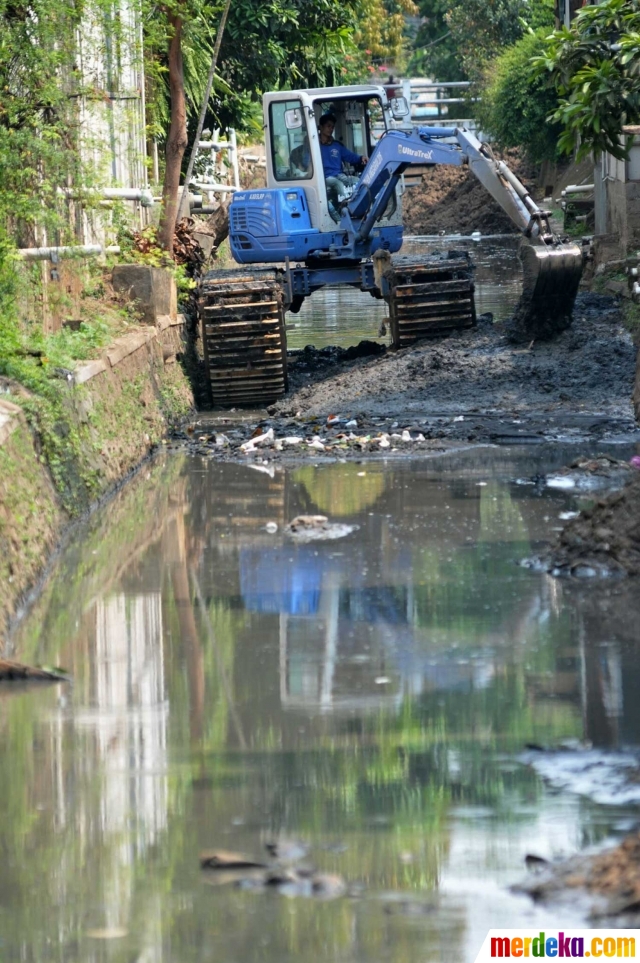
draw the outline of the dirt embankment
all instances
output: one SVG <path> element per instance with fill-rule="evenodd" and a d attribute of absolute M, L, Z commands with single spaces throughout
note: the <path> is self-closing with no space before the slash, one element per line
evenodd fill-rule
<path fill-rule="evenodd" d="M 632 576 L 640 576 L 640 472 L 625 489 L 598 500 L 592 507 L 582 510 L 578 517 L 568 523 L 560 534 L 556 543 L 542 560 L 545 568 L 555 574 L 584 578 Z"/>
<path fill-rule="evenodd" d="M 126 478 L 162 439 L 170 425 L 193 410 L 193 393 L 176 355 L 184 351 L 181 322 L 166 327 L 140 326 L 108 345 L 101 358 L 81 364 L 70 377 L 60 381 L 60 406 L 53 409 L 15 384 L 2 379 L 3 397 L 30 406 L 30 424 L 23 416 L 10 435 L 0 439 L 0 644 L 5 630 L 15 619 L 27 594 L 43 573 L 51 555 L 71 521 Z M 43 430 L 53 418 L 55 435 L 66 440 L 50 463 L 46 462 Z"/>
<path fill-rule="evenodd" d="M 459 167 L 436 165 L 423 175 L 421 184 L 408 190 L 403 199 L 404 225 L 407 233 L 417 235 L 445 233 L 470 234 L 477 230 L 484 234 L 519 233 L 518 229 L 467 167 Z M 531 192 L 535 193 L 535 170 L 521 159 L 515 151 L 509 151 L 502 157 L 509 166 Z"/>

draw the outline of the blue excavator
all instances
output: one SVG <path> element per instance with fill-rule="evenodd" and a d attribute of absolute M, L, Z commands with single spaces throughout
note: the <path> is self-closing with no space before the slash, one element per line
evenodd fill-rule
<path fill-rule="evenodd" d="M 229 207 L 230 249 L 240 268 L 208 272 L 201 282 L 199 297 L 205 360 L 215 407 L 253 407 L 269 405 L 284 395 L 287 387 L 285 312 L 298 312 L 305 299 L 324 286 L 348 285 L 388 302 L 392 345 L 398 349 L 423 338 L 438 336 L 475 325 L 473 265 L 464 251 L 406 256 L 399 254 L 403 240 L 402 195 L 432 164 L 467 165 L 522 232 L 523 293 L 517 312 L 520 326 L 534 337 L 569 324 L 582 270 L 582 248 L 554 234 L 549 222 L 550 212 L 541 209 L 509 168 L 469 131 L 455 126 L 412 127 L 405 97 L 389 96 L 384 86 L 364 85 L 266 93 L 264 99 L 267 188 L 236 191 Z M 353 154 L 369 158 L 358 178 L 345 172 L 339 183 L 324 175 L 318 126 L 321 117 L 329 111 L 336 119 L 334 137 Z"/>

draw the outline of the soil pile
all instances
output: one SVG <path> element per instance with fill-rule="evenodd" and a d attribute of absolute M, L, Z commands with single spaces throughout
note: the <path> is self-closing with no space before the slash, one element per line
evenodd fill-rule
<path fill-rule="evenodd" d="M 560 902 L 582 904 L 588 912 L 589 918 L 604 918 L 630 914 L 637 918 L 640 907 L 640 835 L 634 834 L 613 849 L 597 855 L 577 856 L 557 864 L 549 864 L 542 860 L 538 878 L 515 887 L 515 891 L 526 892 L 536 901 L 548 904 Z"/>
<path fill-rule="evenodd" d="M 409 189 L 403 198 L 403 216 L 406 233 L 418 235 L 445 233 L 470 234 L 476 230 L 484 234 L 519 233 L 518 229 L 467 167 L 435 165 L 424 174 L 420 185 Z M 503 159 L 533 194 L 534 171 L 518 157 L 517 151 L 505 153 Z"/>
<path fill-rule="evenodd" d="M 636 576 L 640 574 L 640 470 L 635 479 L 624 489 L 598 501 L 593 507 L 582 511 L 579 516 L 564 528 L 545 563 L 547 568 L 555 574 L 565 574 L 580 578 L 591 578 L 604 575 L 627 575 Z"/>

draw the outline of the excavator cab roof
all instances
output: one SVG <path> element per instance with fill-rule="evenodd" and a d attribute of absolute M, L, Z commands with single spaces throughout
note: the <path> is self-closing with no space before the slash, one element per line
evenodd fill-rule
<path fill-rule="evenodd" d="M 282 99 L 283 94 L 299 96 L 315 101 L 328 101 L 336 99 L 352 99 L 361 97 L 365 98 L 377 95 L 386 99 L 386 93 L 384 85 L 358 85 L 318 88 L 306 88 L 297 90 L 275 91 L 265 93 L 264 100 L 275 99 Z"/>

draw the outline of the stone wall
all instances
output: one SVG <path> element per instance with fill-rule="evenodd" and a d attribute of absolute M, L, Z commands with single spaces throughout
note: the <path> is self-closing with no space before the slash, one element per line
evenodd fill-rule
<path fill-rule="evenodd" d="M 17 615 L 30 590 L 44 574 L 50 557 L 73 518 L 115 487 L 161 442 L 169 424 L 185 416 L 194 408 L 191 387 L 178 360 L 183 349 L 184 319 L 179 314 L 175 319 L 161 315 L 155 324 L 135 329 L 110 345 L 97 359 L 78 365 L 64 390 L 68 425 L 81 441 L 66 468 L 78 494 L 73 511 L 67 508 L 41 457 L 39 436 L 28 424 L 20 406 L 5 400 L 0 401 L 0 639 Z"/>

